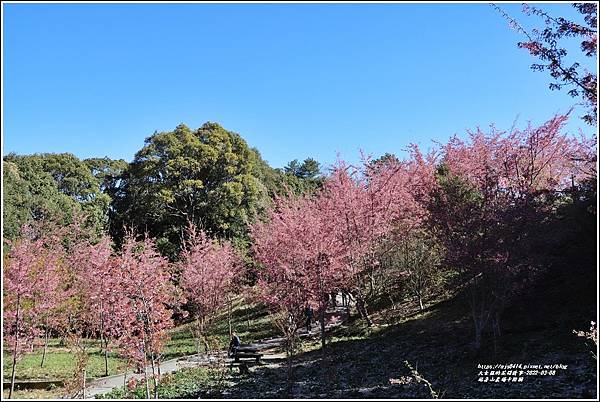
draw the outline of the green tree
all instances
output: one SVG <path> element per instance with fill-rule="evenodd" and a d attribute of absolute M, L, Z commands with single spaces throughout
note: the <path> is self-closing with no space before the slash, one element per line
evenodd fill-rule
<path fill-rule="evenodd" d="M 279 186 L 281 191 L 286 192 L 291 192 L 298 195 L 300 194 L 313 193 L 322 187 L 324 180 L 320 170 L 320 163 L 312 158 L 307 158 L 301 163 L 296 159 L 289 162 L 282 170 L 278 170 L 280 174 L 279 177 Z"/>
<path fill-rule="evenodd" d="M 299 160 L 295 159 L 291 161 L 284 167 L 284 172 L 287 174 L 294 175 L 292 176 L 300 177 L 300 165 Z"/>
<path fill-rule="evenodd" d="M 407 290 L 414 296 L 419 305 L 420 310 L 424 310 L 424 299 L 434 290 L 438 288 L 443 284 L 445 272 L 441 269 L 441 265 L 443 253 L 440 245 L 435 238 L 425 231 L 417 231 L 402 239 L 394 250 L 395 262 L 404 273 L 406 275 L 405 282 Z"/>
<path fill-rule="evenodd" d="M 182 124 L 176 127 L 174 131 L 155 133 L 146 139 L 144 147 L 136 153 L 135 157 L 121 177 L 120 187 L 115 195 L 112 230 L 117 239 L 121 237 L 123 224 L 132 226 L 141 232 L 146 231 L 157 240 L 160 251 L 172 258 L 178 254 L 182 234 L 189 221 L 202 228 L 213 236 L 235 239 L 246 238 L 247 226 L 262 209 L 266 200 L 267 190 L 260 180 L 261 176 L 269 173 L 259 155 L 247 145 L 240 135 L 226 130 L 216 123 L 208 122 L 195 131 Z"/>
<path fill-rule="evenodd" d="M 284 172 L 287 174 L 292 175 L 301 179 L 313 179 L 317 178 L 320 174 L 320 163 L 312 158 L 307 158 L 300 164 L 297 159 L 290 161 L 284 168 Z"/>
<path fill-rule="evenodd" d="M 395 154 L 387 153 L 386 151 L 386 153 L 377 159 L 371 161 L 371 166 L 385 166 L 391 164 L 396 164 L 400 162 L 398 158 L 397 158 Z"/>
<path fill-rule="evenodd" d="M 299 169 L 299 174 L 301 178 L 306 179 L 314 179 L 320 175 L 320 163 L 315 160 L 316 159 L 310 158 L 306 158 L 303 162 Z"/>
<path fill-rule="evenodd" d="M 109 195 L 115 194 L 119 186 L 121 176 L 129 164 L 124 159 L 115 160 L 105 157 L 103 158 L 88 158 L 83 161 L 89 169 L 92 175 L 98 180 L 101 191 Z"/>
<path fill-rule="evenodd" d="M 4 167 L 3 183 L 4 187 L 4 208 L 3 221 L 5 237 L 12 238 L 18 236 L 19 228 L 25 223 L 31 219 L 38 221 L 51 221 L 61 225 L 65 225 L 71 222 L 73 215 L 83 213 L 87 218 L 88 224 L 100 231 L 107 222 L 107 210 L 110 198 L 101 192 L 98 182 L 84 163 L 72 154 L 49 154 L 17 155 L 12 153 L 4 157 L 3 163 Z"/>
<path fill-rule="evenodd" d="M 30 218 L 31 214 L 30 208 L 32 204 L 32 197 L 28 187 L 28 183 L 22 176 L 16 163 L 3 161 L 3 195 L 4 199 L 3 208 L 3 224 L 4 236 L 9 239 L 14 239 L 18 236 L 20 227 Z"/>

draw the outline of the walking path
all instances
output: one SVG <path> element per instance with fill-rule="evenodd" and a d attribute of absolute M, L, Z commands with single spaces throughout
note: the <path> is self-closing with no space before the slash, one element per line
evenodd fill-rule
<path fill-rule="evenodd" d="M 212 353 L 200 355 L 196 354 L 177 358 L 161 362 L 160 367 L 160 371 L 161 375 L 174 372 L 189 367 L 208 366 L 224 360 L 226 353 L 225 351 L 217 351 Z M 125 378 L 125 373 L 104 377 L 90 381 L 86 388 L 85 395 L 86 399 L 94 399 L 96 395 L 106 393 L 117 387 L 123 387 L 130 379 L 143 380 L 144 373 L 136 373 L 128 372 Z M 278 337 L 261 340 L 250 345 L 258 350 L 263 351 L 264 355 L 263 360 L 269 361 L 280 360 L 285 357 L 281 354 L 265 353 L 282 345 L 284 338 Z M 326 326 L 327 329 L 340 325 L 342 321 L 340 316 L 344 314 L 345 308 L 338 307 L 327 312 L 329 322 Z M 301 328 L 297 335 L 301 338 L 318 336 L 318 322 L 313 322 L 312 328 L 312 335 L 307 333 L 306 328 Z M 149 377 L 152 373 L 152 367 L 148 365 L 145 370 Z"/>
<path fill-rule="evenodd" d="M 144 375 L 143 373 L 134 373 L 130 372 L 104 377 L 90 381 L 85 393 L 85 397 L 88 399 L 94 399 L 95 395 L 107 393 L 116 387 L 122 387 L 128 381 L 133 378 L 139 380 L 143 379 Z M 161 374 L 165 374 L 177 371 L 185 367 L 191 367 L 197 365 L 186 360 L 189 356 L 186 356 L 162 362 L 160 366 L 160 370 Z M 146 375 L 152 375 L 152 370 L 151 366 L 146 366 Z"/>

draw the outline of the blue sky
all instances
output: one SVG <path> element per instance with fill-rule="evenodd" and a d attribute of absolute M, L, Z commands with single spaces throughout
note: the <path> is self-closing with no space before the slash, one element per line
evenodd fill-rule
<path fill-rule="evenodd" d="M 183 122 L 194 129 L 211 120 L 241 134 L 275 168 L 293 159 L 314 158 L 327 165 L 335 160 L 337 151 L 347 160 L 357 161 L 360 149 L 375 156 L 388 152 L 399 154 L 411 141 L 428 147 L 432 140 L 442 141 L 476 126 L 509 128 L 518 116 L 518 125 L 543 122 L 557 112 L 565 112 L 577 101 L 562 92 L 548 90 L 549 75 L 529 70 L 534 59 L 515 45 L 521 38 L 488 4 L 8 4 L 4 3 L 3 44 L 4 48 L 3 153 L 71 152 L 80 157 L 105 156 L 129 160 L 155 130 L 168 131 Z M 571 17 L 577 13 L 567 4 L 543 6 L 557 15 Z M 584 112 L 578 108 L 567 129 L 593 131 L 577 117 Z M 521 14 L 519 4 L 503 4 L 504 8 L 524 22 L 535 19 Z"/>

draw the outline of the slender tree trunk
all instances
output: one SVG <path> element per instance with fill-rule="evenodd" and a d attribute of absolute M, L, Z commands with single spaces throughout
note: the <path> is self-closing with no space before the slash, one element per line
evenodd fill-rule
<path fill-rule="evenodd" d="M 424 309 L 424 307 L 421 294 L 419 292 L 418 297 L 418 299 L 420 311 L 423 311 Z"/>
<path fill-rule="evenodd" d="M 146 390 L 146 399 L 150 399 L 150 393 L 149 382 L 146 370 L 145 371 L 145 367 L 144 370 L 144 378 Z"/>
<path fill-rule="evenodd" d="M 108 346 L 109 342 L 108 338 L 105 338 L 104 341 L 104 354 L 105 372 L 105 376 L 107 376 L 109 375 L 108 364 Z"/>
<path fill-rule="evenodd" d="M 366 321 L 368 326 L 372 326 L 372 322 L 368 314 L 363 301 L 362 297 L 357 297 L 356 300 L 357 309 L 362 317 Z"/>
<path fill-rule="evenodd" d="M 500 317 L 500 313 L 498 312 L 497 311 L 494 315 L 494 330 L 497 336 L 500 337 L 502 334 L 501 330 Z"/>
<path fill-rule="evenodd" d="M 250 309 L 248 306 L 247 308 L 246 320 L 247 322 L 247 329 L 249 333 L 250 331 Z"/>
<path fill-rule="evenodd" d="M 481 327 L 477 321 L 475 324 L 475 345 L 474 343 L 475 349 L 479 350 L 481 346 L 481 338 L 482 332 Z"/>
<path fill-rule="evenodd" d="M 492 326 L 494 345 L 494 354 L 498 353 L 497 352 L 497 342 L 501 335 L 499 316 L 499 312 L 495 312 L 492 319 Z"/>
<path fill-rule="evenodd" d="M 190 326 L 190 331 L 192 335 L 192 339 L 194 339 L 196 348 L 197 355 L 200 355 L 200 338 L 198 326 L 197 321 L 196 323 L 196 330 L 194 330 L 194 327 L 193 322 Z"/>
<path fill-rule="evenodd" d="M 143 358 L 144 356 L 143 363 L 143 372 L 146 390 L 146 399 L 150 399 L 150 393 L 148 377 L 146 368 L 147 362 L 146 363 L 147 349 L 147 345 L 145 337 L 143 339 Z"/>
<path fill-rule="evenodd" d="M 392 311 L 395 311 L 396 309 L 396 304 L 394 300 L 390 294 L 388 294 L 388 299 L 390 300 L 392 308 Z"/>
<path fill-rule="evenodd" d="M 293 363 L 294 339 L 294 334 L 292 334 L 290 338 L 289 334 L 286 343 L 286 351 L 287 357 L 286 361 L 287 365 L 287 381 L 286 388 L 287 396 L 291 398 L 293 395 Z"/>
<path fill-rule="evenodd" d="M 232 303 L 231 298 L 232 297 L 228 296 L 228 323 L 229 335 L 229 339 L 233 338 L 232 337 L 232 317 L 231 319 L 232 313 Z"/>
<path fill-rule="evenodd" d="M 146 390 L 146 398 L 149 399 L 150 399 L 150 393 L 149 384 L 146 367 L 146 361 L 144 358 L 143 372 Z"/>
<path fill-rule="evenodd" d="M 49 333 L 47 323 L 45 327 L 44 340 L 44 346 L 42 358 L 41 362 L 40 367 L 44 367 L 47 351 L 49 338 Z"/>
<path fill-rule="evenodd" d="M 108 376 L 108 352 L 107 348 L 108 346 L 108 342 L 105 338 L 104 332 L 104 320 L 103 305 L 101 301 L 100 307 L 101 311 L 100 312 L 100 341 L 101 347 L 105 348 L 104 349 L 105 371 L 105 376 Z"/>
<path fill-rule="evenodd" d="M 154 388 L 153 396 L 154 394 L 154 399 L 158 399 L 158 381 L 157 376 L 155 370 L 155 357 L 154 352 L 151 352 L 151 360 L 152 376 Z"/>
<path fill-rule="evenodd" d="M 321 347 L 322 345 L 323 357 L 325 354 L 326 339 L 325 324 L 325 309 L 321 308 L 319 320 L 320 320 L 321 338 Z"/>
<path fill-rule="evenodd" d="M 475 334 L 474 346 L 476 350 L 479 350 L 481 346 L 481 342 L 483 326 L 483 304 L 481 301 L 481 315 L 478 315 L 477 310 L 476 296 L 475 293 L 472 293 L 471 305 L 473 318 L 474 322 L 474 336 Z"/>
<path fill-rule="evenodd" d="M 16 371 L 17 355 L 19 344 L 20 308 L 20 296 L 21 295 L 17 296 L 16 309 L 15 332 L 15 342 L 13 350 L 12 368 L 10 389 L 8 399 L 12 398 L 12 395 L 14 391 L 15 380 L 16 376 Z"/>
<path fill-rule="evenodd" d="M 123 384 L 125 397 L 129 396 L 128 395 L 127 378 L 127 371 L 129 362 L 128 361 L 125 367 L 124 377 L 124 381 Z"/>
<path fill-rule="evenodd" d="M 85 367 L 82 371 L 82 399 L 85 399 L 86 395 L 86 371 Z"/>
<path fill-rule="evenodd" d="M 349 320 L 351 316 L 351 301 L 355 301 L 354 300 L 349 292 L 348 293 L 344 293 L 345 295 L 346 304 L 347 310 L 347 316 Z"/>
<path fill-rule="evenodd" d="M 326 385 L 326 389 L 329 391 L 331 389 L 330 384 L 330 373 L 329 366 L 327 358 L 326 343 L 325 313 L 326 313 L 327 302 L 325 300 L 325 304 L 320 308 L 319 317 L 321 337 L 321 364 L 322 372 L 324 376 L 324 381 Z"/>
<path fill-rule="evenodd" d="M 204 344 L 205 352 L 206 353 L 208 353 L 209 349 L 209 345 L 205 335 L 205 319 L 203 316 L 199 321 L 199 328 L 200 336 Z"/>

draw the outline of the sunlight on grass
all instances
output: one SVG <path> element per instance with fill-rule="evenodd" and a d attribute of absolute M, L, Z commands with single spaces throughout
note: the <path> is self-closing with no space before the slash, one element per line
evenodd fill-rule
<path fill-rule="evenodd" d="M 28 379 L 66 379 L 71 378 L 75 367 L 76 360 L 75 355 L 67 351 L 54 351 L 50 349 L 46 357 L 44 367 L 40 367 L 42 356 L 41 350 L 36 352 L 24 355 L 17 363 L 16 370 L 16 378 L 21 380 Z M 104 357 L 99 348 L 90 350 L 89 360 L 87 368 L 88 378 L 96 378 L 105 375 Z M 108 366 L 110 375 L 120 373 L 124 365 L 124 360 L 120 358 L 114 353 L 109 353 Z M 4 354 L 3 363 L 3 367 L 5 378 L 9 377 L 12 369 L 12 362 L 10 354 Z"/>
<path fill-rule="evenodd" d="M 38 349 L 31 353 L 27 353 L 17 362 L 16 375 L 17 380 L 40 379 L 67 379 L 71 377 L 74 370 L 76 360 L 74 354 L 58 339 L 51 339 L 44 367 L 40 367 L 42 356 L 42 350 Z M 234 300 L 231 314 L 233 330 L 239 335 L 243 343 L 250 343 L 254 341 L 279 335 L 271 323 L 270 318 L 261 306 L 246 304 L 242 298 L 238 298 Z M 162 359 L 167 360 L 197 353 L 196 342 L 190 330 L 193 323 L 187 323 L 178 326 L 170 331 L 170 338 L 165 344 Z M 229 329 L 226 310 L 215 320 L 208 330 L 209 343 L 213 349 L 225 349 L 229 343 Z M 87 370 L 88 378 L 94 379 L 105 375 L 103 350 L 98 347 L 97 341 L 89 340 L 89 358 Z M 119 357 L 117 350 L 113 349 L 109 354 L 108 364 L 109 368 L 109 375 L 123 373 L 125 366 L 125 360 Z M 3 366 L 5 379 L 10 377 L 12 366 L 12 360 L 9 353 L 4 353 Z"/>

